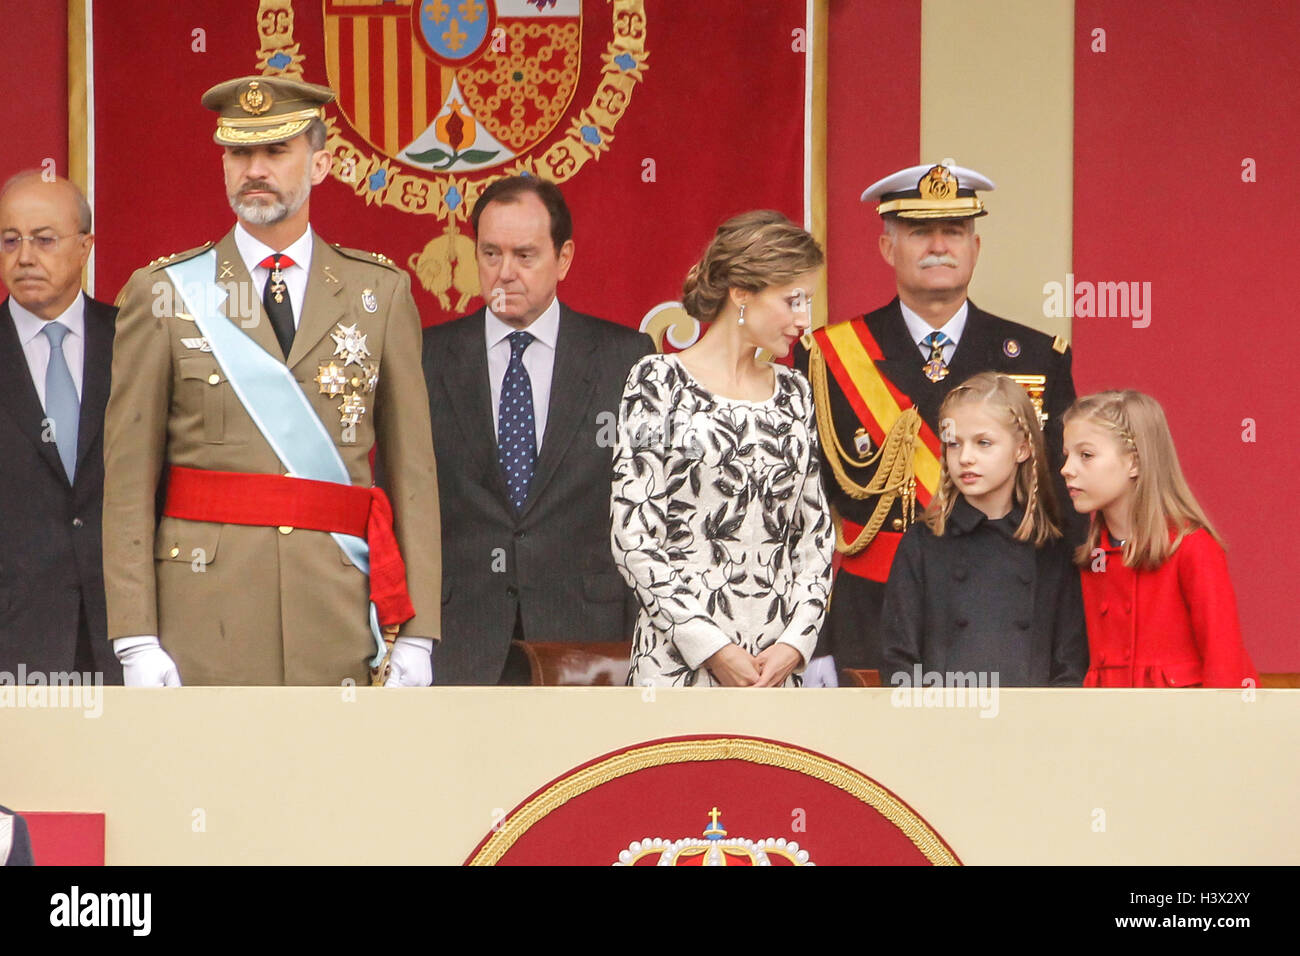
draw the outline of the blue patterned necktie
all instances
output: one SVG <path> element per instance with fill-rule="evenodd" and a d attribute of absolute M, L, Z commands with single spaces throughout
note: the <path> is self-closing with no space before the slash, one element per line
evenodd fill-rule
<path fill-rule="evenodd" d="M 71 331 L 60 323 L 51 320 L 41 331 L 50 342 L 50 354 L 45 376 L 45 409 L 54 426 L 54 438 L 58 452 L 70 482 L 74 479 L 79 425 L 79 400 L 74 382 L 63 351 L 63 340 Z"/>
<path fill-rule="evenodd" d="M 936 331 L 929 334 L 923 341 L 931 350 L 929 358 L 922 368 L 930 382 L 938 382 L 947 376 L 949 370 L 943 358 L 943 348 L 951 342 L 943 333 Z"/>
<path fill-rule="evenodd" d="M 499 462 L 511 502 L 516 511 L 522 511 L 528 495 L 537 455 L 535 414 L 531 382 L 523 361 L 523 353 L 534 340 L 534 336 L 524 331 L 514 331 L 509 336 L 511 355 L 501 389 L 498 419 Z"/>

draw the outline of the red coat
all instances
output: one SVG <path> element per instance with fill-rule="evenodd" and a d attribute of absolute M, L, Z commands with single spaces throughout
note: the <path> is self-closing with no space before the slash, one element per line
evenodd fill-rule
<path fill-rule="evenodd" d="M 1092 571 L 1095 560 L 1080 570 L 1091 665 L 1084 679 L 1084 687 L 1240 687 L 1248 677 L 1258 685 L 1258 677 L 1242 641 L 1236 603 L 1223 549 L 1204 528 L 1188 534 L 1168 560 L 1156 570 L 1138 570 L 1124 566 L 1122 549 L 1114 545 L 1103 528 L 1100 546 L 1105 550 L 1105 571 Z"/>

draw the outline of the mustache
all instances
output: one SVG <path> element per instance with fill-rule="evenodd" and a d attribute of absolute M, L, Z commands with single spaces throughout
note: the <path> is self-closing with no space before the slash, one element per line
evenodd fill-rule
<path fill-rule="evenodd" d="M 959 263 L 953 256 L 946 255 L 931 255 L 926 257 L 919 261 L 918 266 L 923 269 L 938 266 L 958 267 Z"/>
<path fill-rule="evenodd" d="M 269 192 L 279 200 L 283 198 L 279 190 L 275 189 L 269 182 L 263 181 L 250 181 L 242 186 L 237 195 L 243 197 L 252 192 Z"/>

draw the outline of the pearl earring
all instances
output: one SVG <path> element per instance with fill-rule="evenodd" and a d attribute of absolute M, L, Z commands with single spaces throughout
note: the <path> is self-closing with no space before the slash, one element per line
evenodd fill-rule
<path fill-rule="evenodd" d="M 745 305 L 741 304 L 739 307 L 739 315 L 738 324 L 743 326 L 745 322 L 744 314 L 745 312 Z"/>

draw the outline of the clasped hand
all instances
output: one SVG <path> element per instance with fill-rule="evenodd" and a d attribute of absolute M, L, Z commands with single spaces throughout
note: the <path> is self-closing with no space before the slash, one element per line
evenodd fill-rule
<path fill-rule="evenodd" d="M 727 644 L 703 663 L 722 686 L 744 687 L 772 687 L 781 686 L 802 661 L 802 655 L 789 644 L 775 642 L 756 655 L 752 655 L 737 644 Z"/>

